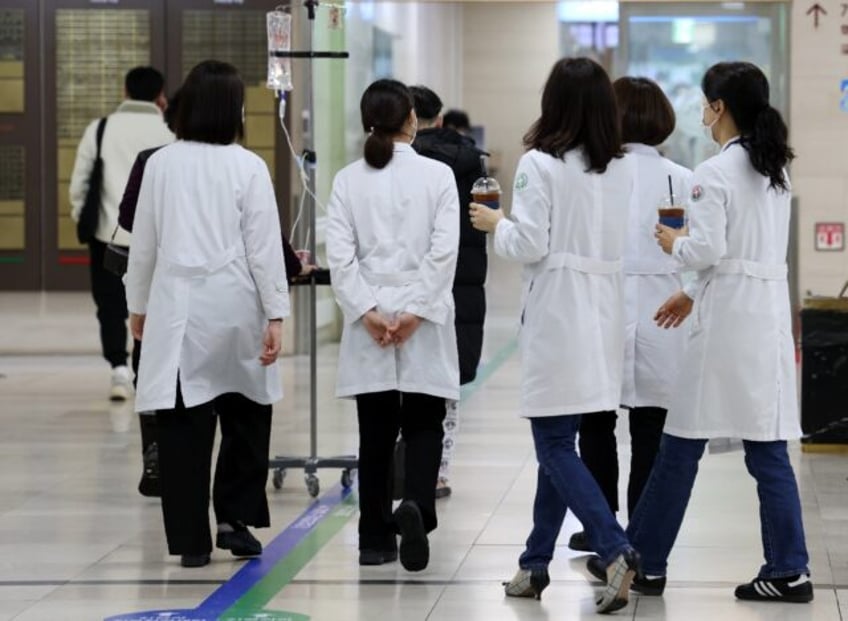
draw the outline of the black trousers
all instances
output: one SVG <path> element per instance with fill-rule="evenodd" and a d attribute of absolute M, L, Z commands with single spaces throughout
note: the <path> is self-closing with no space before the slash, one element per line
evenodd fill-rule
<path fill-rule="evenodd" d="M 90 270 L 92 294 L 97 310 L 97 318 L 99 323 L 101 344 L 103 356 L 113 368 L 126 365 L 128 356 L 127 347 L 127 339 L 128 331 L 126 322 L 128 317 L 125 289 L 120 277 L 106 270 L 103 265 L 106 243 L 92 239 L 89 243 L 90 255 Z"/>
<path fill-rule="evenodd" d="M 617 415 L 611 411 L 582 416 L 579 438 L 579 445 L 581 457 L 601 489 L 612 511 L 618 511 L 618 487 L 619 469 L 615 431 Z M 664 408 L 653 407 L 630 408 L 629 419 L 631 442 L 631 464 L 627 495 L 628 516 L 632 515 L 650 474 L 659 447 L 667 412 Z"/>
<path fill-rule="evenodd" d="M 414 501 L 421 511 L 425 528 L 429 532 L 437 527 L 435 492 L 441 458 L 443 433 L 443 422 L 446 412 L 445 399 L 424 394 L 387 391 L 356 396 L 360 437 L 358 470 L 360 515 L 359 526 L 359 549 L 385 549 L 393 546 L 397 531 L 392 514 L 392 472 L 394 448 L 400 430 L 406 445 L 405 462 L 404 499 Z"/>
<path fill-rule="evenodd" d="M 265 489 L 268 473 L 272 406 L 256 403 L 239 394 L 231 393 L 220 396 L 211 402 L 187 409 L 178 390 L 177 408 L 157 411 L 158 442 L 162 507 L 169 552 L 175 555 L 208 553 L 213 549 L 208 515 L 212 456 L 217 418 L 220 422 L 222 436 L 215 474 L 213 493 L 213 503 L 217 523 L 240 521 L 248 526 L 265 527 L 271 525 Z"/>

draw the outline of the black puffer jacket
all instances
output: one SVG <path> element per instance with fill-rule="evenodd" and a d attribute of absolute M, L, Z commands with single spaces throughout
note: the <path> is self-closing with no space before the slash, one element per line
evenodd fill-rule
<path fill-rule="evenodd" d="M 453 290 L 456 309 L 455 324 L 459 357 L 460 383 L 464 384 L 474 380 L 481 355 L 486 304 L 484 285 L 487 271 L 487 257 L 486 234 L 472 228 L 468 212 L 472 185 L 483 173 L 480 157 L 484 153 L 475 147 L 473 140 L 451 129 L 430 128 L 420 130 L 412 146 L 419 154 L 442 162 L 451 167 L 457 182 L 460 205 L 460 237 L 458 258 Z"/>

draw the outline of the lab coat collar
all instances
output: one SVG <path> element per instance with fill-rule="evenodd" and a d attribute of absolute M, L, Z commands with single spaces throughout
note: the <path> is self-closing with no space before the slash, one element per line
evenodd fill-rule
<path fill-rule="evenodd" d="M 655 147 L 640 143 L 627 143 L 623 146 L 627 152 L 637 153 L 654 156 L 660 156 L 659 150 Z"/>
<path fill-rule="evenodd" d="M 404 142 L 399 142 L 395 141 L 394 144 L 394 152 L 415 152 L 411 144 Z"/>
<path fill-rule="evenodd" d="M 721 149 L 722 153 L 728 149 L 732 146 L 736 144 L 739 144 L 741 140 L 741 136 L 738 136 L 738 135 L 733 137 L 725 143 L 725 144 Z"/>

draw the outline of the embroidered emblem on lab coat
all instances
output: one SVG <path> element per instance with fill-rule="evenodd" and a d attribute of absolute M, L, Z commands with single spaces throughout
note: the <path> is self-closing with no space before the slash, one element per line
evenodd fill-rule
<path fill-rule="evenodd" d="M 516 179 L 515 184 L 515 189 L 519 191 L 527 187 L 528 183 L 528 176 L 524 173 L 520 173 Z"/>
<path fill-rule="evenodd" d="M 691 201 L 695 202 L 701 199 L 704 192 L 702 186 L 696 185 L 692 188 L 691 195 Z"/>

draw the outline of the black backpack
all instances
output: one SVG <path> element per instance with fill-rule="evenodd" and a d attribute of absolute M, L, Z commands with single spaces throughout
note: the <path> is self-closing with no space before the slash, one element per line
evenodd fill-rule
<path fill-rule="evenodd" d="M 101 146 L 103 134 L 107 118 L 103 116 L 98 123 L 96 138 L 97 154 L 89 179 L 89 183 L 84 203 L 77 224 L 77 238 L 81 244 L 86 244 L 93 240 L 98 225 L 101 200 L 101 190 L 103 171 L 103 162 L 101 156 Z"/>

